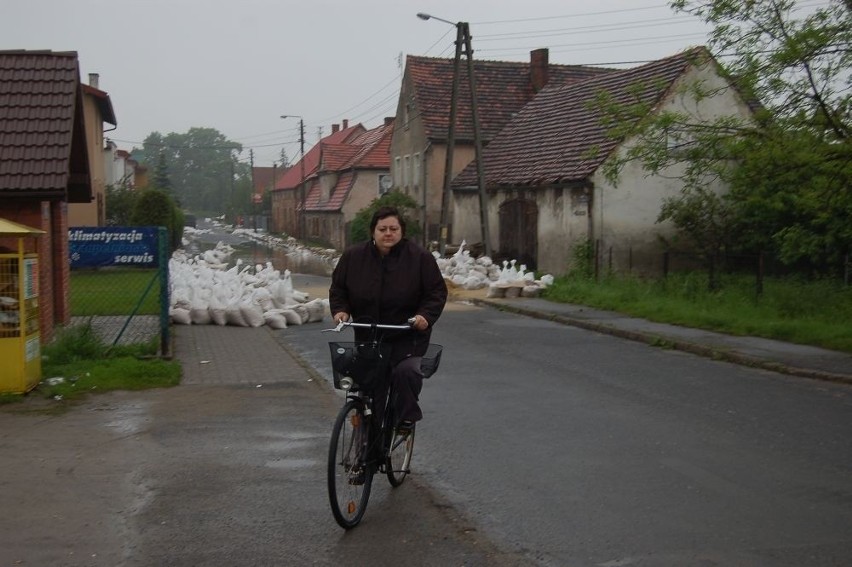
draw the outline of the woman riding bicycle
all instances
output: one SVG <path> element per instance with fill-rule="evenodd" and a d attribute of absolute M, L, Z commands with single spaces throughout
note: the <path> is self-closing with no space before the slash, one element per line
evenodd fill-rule
<path fill-rule="evenodd" d="M 409 428 L 423 417 L 418 401 L 422 385 L 421 358 L 428 348 L 432 328 L 442 313 L 448 293 L 443 277 L 434 257 L 416 243 L 405 238 L 405 220 L 395 207 L 381 207 L 374 214 L 370 222 L 371 241 L 350 247 L 342 255 L 333 273 L 329 294 L 330 309 L 335 322 L 348 321 L 396 324 L 405 324 L 411 317 L 414 331 L 381 330 L 383 343 L 392 344 L 390 379 L 398 396 L 392 402 L 400 421 L 397 425 L 400 429 Z M 371 330 L 355 328 L 355 340 L 370 340 Z M 390 384 L 384 384 L 377 390 L 375 400 L 383 400 L 382 393 Z"/>

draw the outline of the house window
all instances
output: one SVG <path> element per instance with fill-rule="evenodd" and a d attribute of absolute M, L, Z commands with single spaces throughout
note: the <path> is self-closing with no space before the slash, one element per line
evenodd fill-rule
<path fill-rule="evenodd" d="M 412 178 L 412 184 L 414 188 L 418 188 L 420 184 L 420 164 L 420 153 L 415 153 L 413 157 L 412 168 L 413 166 Z"/>
<path fill-rule="evenodd" d="M 413 102 L 408 99 L 405 104 L 403 112 L 403 125 L 404 129 L 408 129 L 411 118 L 413 115 Z"/>
<path fill-rule="evenodd" d="M 412 185 L 411 180 L 411 156 L 409 155 L 404 156 L 403 175 L 403 182 L 404 186 L 409 187 Z"/>
<path fill-rule="evenodd" d="M 403 180 L 401 167 L 402 167 L 401 163 L 401 159 L 398 155 L 394 160 L 394 167 L 393 176 L 394 186 L 398 187 L 402 185 Z"/>

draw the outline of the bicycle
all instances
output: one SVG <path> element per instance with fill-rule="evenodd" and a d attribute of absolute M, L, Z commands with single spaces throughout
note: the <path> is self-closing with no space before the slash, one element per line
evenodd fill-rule
<path fill-rule="evenodd" d="M 373 477 L 376 472 L 385 474 L 392 487 L 400 487 L 410 472 L 410 466 L 414 446 L 415 428 L 405 429 L 397 428 L 393 404 L 394 397 L 393 384 L 388 384 L 383 414 L 378 422 L 374 409 L 378 400 L 374 400 L 374 391 L 385 381 L 389 382 L 391 345 L 382 342 L 378 330 L 411 330 L 413 318 L 405 325 L 391 325 L 367 323 L 341 322 L 333 329 L 323 330 L 338 332 L 347 327 L 371 328 L 371 340 L 358 342 L 330 342 L 334 387 L 346 391 L 346 400 L 333 425 L 328 456 L 328 494 L 333 515 L 338 524 L 345 529 L 352 529 L 360 523 L 369 500 Z M 426 379 L 438 369 L 442 351 L 442 345 L 430 344 L 421 360 L 421 370 Z"/>

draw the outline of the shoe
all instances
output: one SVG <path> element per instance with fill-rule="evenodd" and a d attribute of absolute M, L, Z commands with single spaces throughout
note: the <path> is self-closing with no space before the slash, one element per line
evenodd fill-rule
<path fill-rule="evenodd" d="M 351 485 L 362 485 L 365 483 L 365 479 L 366 475 L 364 467 L 360 467 L 356 470 L 350 470 L 349 475 L 348 483 Z"/>
<path fill-rule="evenodd" d="M 397 432 L 401 435 L 407 435 L 413 430 L 415 426 L 415 422 L 410 420 L 403 420 L 399 422 L 396 428 Z"/>

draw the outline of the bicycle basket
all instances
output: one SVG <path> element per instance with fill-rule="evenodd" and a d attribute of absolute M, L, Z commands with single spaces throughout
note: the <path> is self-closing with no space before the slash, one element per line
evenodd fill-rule
<path fill-rule="evenodd" d="M 421 359 L 421 371 L 424 378 L 428 378 L 434 374 L 437 370 L 440 362 L 442 351 L 442 345 L 434 344 L 429 344 L 426 352 Z"/>
<path fill-rule="evenodd" d="M 376 386 L 386 374 L 389 366 L 392 344 L 375 344 L 371 342 L 329 342 L 332 362 L 334 387 L 340 390 L 340 380 L 344 377 L 350 377 L 355 383 L 354 389 L 369 389 Z"/>

